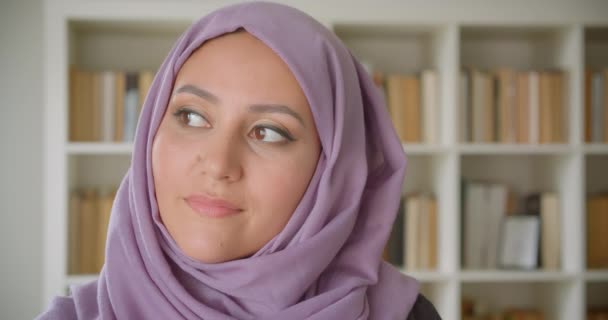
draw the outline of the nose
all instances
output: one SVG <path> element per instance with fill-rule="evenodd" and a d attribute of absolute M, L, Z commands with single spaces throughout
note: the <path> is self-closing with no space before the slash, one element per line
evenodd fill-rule
<path fill-rule="evenodd" d="M 228 182 L 233 182 L 239 180 L 242 174 L 242 163 L 240 146 L 238 142 L 224 136 L 214 135 L 199 149 L 198 156 L 198 160 L 200 164 L 201 174 L 215 180 L 222 180 Z"/>

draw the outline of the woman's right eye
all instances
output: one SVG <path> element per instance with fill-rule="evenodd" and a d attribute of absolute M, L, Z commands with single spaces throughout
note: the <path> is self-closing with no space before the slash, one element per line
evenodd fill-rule
<path fill-rule="evenodd" d="M 208 127 L 209 124 L 205 117 L 189 109 L 185 108 L 181 108 L 173 114 L 181 124 L 191 127 Z"/>

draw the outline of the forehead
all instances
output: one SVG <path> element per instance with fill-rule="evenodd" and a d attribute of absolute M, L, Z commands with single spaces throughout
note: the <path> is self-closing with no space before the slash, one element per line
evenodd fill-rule
<path fill-rule="evenodd" d="M 175 88 L 185 85 L 195 85 L 201 87 L 222 99 L 231 96 L 261 100 L 255 103 L 289 103 L 296 107 L 309 107 L 307 99 L 297 80 L 286 63 L 271 49 L 258 39 L 246 32 L 242 31 L 224 35 L 207 41 L 191 54 L 179 71 L 176 78 Z"/>

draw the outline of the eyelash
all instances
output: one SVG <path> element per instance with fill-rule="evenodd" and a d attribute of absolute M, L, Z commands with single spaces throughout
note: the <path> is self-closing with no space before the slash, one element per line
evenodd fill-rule
<path fill-rule="evenodd" d="M 198 128 L 196 127 L 192 127 L 187 125 L 181 118 L 184 114 L 194 114 L 204 119 L 208 124 L 208 121 L 205 116 L 202 115 L 188 108 L 181 108 L 173 113 L 173 115 L 181 125 L 191 128 Z M 277 127 L 269 125 L 262 126 L 256 126 L 254 129 L 262 128 L 269 129 L 274 131 L 283 137 L 289 142 L 295 141 L 295 139 L 289 134 L 283 130 Z"/>

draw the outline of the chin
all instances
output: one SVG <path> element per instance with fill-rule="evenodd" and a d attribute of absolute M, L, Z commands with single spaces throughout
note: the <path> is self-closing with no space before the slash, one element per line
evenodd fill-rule
<path fill-rule="evenodd" d="M 210 249 L 208 248 L 195 247 L 189 246 L 185 248 L 182 246 L 180 246 L 182 250 L 186 255 L 192 259 L 203 263 L 210 264 L 215 264 L 229 261 L 239 259 L 237 255 L 233 254 L 229 254 L 226 252 L 219 252 L 217 248 Z"/>

